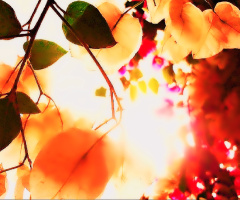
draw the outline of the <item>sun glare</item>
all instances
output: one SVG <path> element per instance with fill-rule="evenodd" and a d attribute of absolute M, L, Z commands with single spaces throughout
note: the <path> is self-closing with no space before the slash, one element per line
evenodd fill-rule
<path fill-rule="evenodd" d="M 120 169 L 116 172 L 108 183 L 103 193 L 99 198 L 105 199 L 109 198 L 113 199 L 118 198 L 139 198 L 144 194 L 148 196 L 154 196 L 154 186 L 158 179 L 166 177 L 174 167 L 174 163 L 184 157 L 185 149 L 185 145 L 195 146 L 194 138 L 189 127 L 189 119 L 187 107 L 179 106 L 179 102 L 184 102 L 188 97 L 186 90 L 181 97 L 178 92 L 173 91 L 174 85 L 168 85 L 160 69 L 153 67 L 153 60 L 156 55 L 150 54 L 140 61 L 138 67 L 144 75 L 137 81 L 144 81 L 147 83 L 153 78 L 158 81 L 159 87 L 157 95 L 148 88 L 145 93 L 138 90 L 137 96 L 134 101 L 130 98 L 129 91 L 124 89 L 120 80 L 120 75 L 116 73 L 109 76 L 121 100 L 123 108 L 123 115 L 121 124 L 108 135 L 121 145 L 122 163 Z M 79 127 L 83 124 L 94 127 L 111 117 L 111 106 L 109 89 L 104 79 L 99 71 L 92 72 L 87 70 L 87 64 L 83 61 L 72 58 L 69 52 L 50 67 L 36 72 L 39 77 L 45 77 L 40 82 L 45 82 L 44 91 L 53 99 L 63 116 L 67 123 Z M 56 31 L 61 29 L 61 23 L 51 11 L 47 16 L 47 22 L 36 37 L 52 40 L 68 50 L 68 43 L 63 34 Z M 23 56 L 24 52 L 21 45 L 24 41 L 21 39 L 14 39 L 10 43 L 5 41 L 0 43 L 9 47 L 0 54 L 0 60 L 5 63 L 11 66 L 15 66 L 17 60 L 17 56 Z M 16 175 L 8 176 L 12 179 L 8 182 L 8 191 L 5 199 L 13 198 L 15 191 L 12 189 L 15 188 Z M 186 62 L 182 62 L 172 68 L 176 71 L 180 69 L 185 72 L 189 72 L 189 67 Z M 97 97 L 94 92 L 101 87 L 107 88 L 106 97 Z M 164 36 L 162 31 L 158 31 L 156 39 L 162 40 Z M 35 101 L 38 97 L 39 93 L 35 89 L 31 95 Z M 25 14 L 22 9 L 27 5 L 22 5 L 17 12 L 19 16 Z M 40 138 L 39 130 L 30 129 L 32 135 L 36 135 Z M 25 199 L 29 199 L 29 193 L 26 189 L 22 192 Z M 6 160 L 9 153 L 13 159 L 13 152 L 6 152 L 2 158 Z M 32 149 L 35 149 L 33 155 L 40 150 L 35 148 L 34 141 L 32 138 Z M 228 156 L 232 159 L 235 151 L 231 149 Z M 162 67 L 168 64 L 164 58 L 161 58 L 164 63 Z M 201 188 L 204 186 L 199 183 L 197 187 Z M 230 148 L 229 144 L 225 141 L 225 145 Z M 26 22 L 24 17 L 20 20 Z M 10 50 L 12 56 L 9 58 Z M 33 4 L 29 0 L 28 4 Z M 69 114 L 65 116 L 66 111 Z M 56 114 L 54 119 L 58 118 Z M 101 130 L 105 130 L 103 126 Z M 17 157 L 17 161 L 21 158 Z"/>

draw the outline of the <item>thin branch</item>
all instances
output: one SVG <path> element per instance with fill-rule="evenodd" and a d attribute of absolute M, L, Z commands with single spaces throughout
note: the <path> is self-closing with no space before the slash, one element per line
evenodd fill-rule
<path fill-rule="evenodd" d="M 65 14 L 67 14 L 66 11 L 65 11 L 54 1 L 53 3 L 59 10 Z"/>
<path fill-rule="evenodd" d="M 97 130 L 104 125 L 113 119 L 114 118 L 112 118 L 105 120 L 105 121 L 94 129 L 96 131 Z"/>
<path fill-rule="evenodd" d="M 19 165 L 6 169 L 0 171 L 0 174 L 11 170 L 16 169 L 24 165 L 24 164 L 27 159 L 27 155 L 26 154 L 23 160 Z"/>
<path fill-rule="evenodd" d="M 25 23 L 22 27 L 22 28 L 26 26 L 27 25 L 28 25 L 28 29 L 30 29 L 30 25 L 34 17 L 39 6 L 41 2 L 41 0 L 39 0 L 36 6 L 35 7 L 35 8 L 30 18 L 27 23 Z"/>
<path fill-rule="evenodd" d="M 114 104 L 113 93 L 114 92 L 110 91 L 111 98 L 111 102 L 112 114 L 112 118 L 116 120 L 115 111 Z"/>
<path fill-rule="evenodd" d="M 112 29 L 113 31 L 115 29 L 117 25 L 123 17 L 123 16 L 129 12 L 131 10 L 137 7 L 143 3 L 144 3 L 144 0 L 143 0 L 139 2 L 135 4 L 135 5 L 128 9 L 123 13 L 121 15 L 115 24 Z"/>
<path fill-rule="evenodd" d="M 29 42 L 29 44 L 24 57 L 20 68 L 18 74 L 16 78 L 12 89 L 11 92 L 16 91 L 19 80 L 23 70 L 26 62 L 30 55 L 31 49 L 33 45 L 33 43 L 36 37 L 36 35 L 39 29 L 46 14 L 48 10 L 50 5 L 50 1 L 47 1 L 47 2 L 34 28 L 33 28 L 30 36 L 31 38 Z"/>
<path fill-rule="evenodd" d="M 114 88 L 114 87 L 109 79 L 107 75 L 98 61 L 94 55 L 91 51 L 86 43 L 82 40 L 71 26 L 58 11 L 53 5 L 55 1 L 53 0 L 51 0 L 49 1 L 54 2 L 50 5 L 53 10 L 60 18 L 66 25 L 70 30 L 75 37 L 83 46 L 89 54 L 99 69 L 107 83 L 109 87 L 111 92 L 112 92 L 115 97 L 119 107 L 120 113 L 120 119 L 119 119 L 121 122 L 122 112 L 122 107 L 119 99 Z"/>
<path fill-rule="evenodd" d="M 21 37 L 29 36 L 32 34 L 28 33 L 26 34 L 20 34 L 16 35 L 2 36 L 1 35 L 0 40 L 5 39 L 9 39 Z"/>
<path fill-rule="evenodd" d="M 23 141 L 25 152 L 25 156 L 29 163 L 30 169 L 32 169 L 32 162 L 29 156 L 27 144 L 24 132 L 24 130 L 21 126 L 21 133 Z"/>
<path fill-rule="evenodd" d="M 28 66 L 31 70 L 37 85 L 39 90 L 40 94 L 36 103 L 37 104 L 38 104 L 42 95 L 43 95 L 49 99 L 48 105 L 46 107 L 43 112 L 48 108 L 50 101 L 52 101 L 57 110 L 59 118 L 60 118 L 61 126 L 62 131 L 63 129 L 63 122 L 60 111 L 59 111 L 58 107 L 53 99 L 43 91 L 43 90 L 36 74 L 30 62 L 28 60 Z M 27 122 L 30 116 L 30 113 L 27 118 L 25 123 L 24 128 L 25 129 Z"/>
<path fill-rule="evenodd" d="M 156 4 L 155 0 L 153 0 L 154 4 L 155 7 L 156 5 Z"/>

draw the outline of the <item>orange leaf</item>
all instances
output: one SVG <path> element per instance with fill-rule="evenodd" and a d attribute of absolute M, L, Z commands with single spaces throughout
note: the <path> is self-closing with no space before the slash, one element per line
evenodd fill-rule
<path fill-rule="evenodd" d="M 102 4 L 98 7 L 100 12 L 106 20 L 109 25 L 115 40 L 117 44 L 110 48 L 98 49 L 91 49 L 91 50 L 103 68 L 108 74 L 116 72 L 119 69 L 125 64 L 130 61 L 130 60 L 136 53 L 140 47 L 142 39 L 142 29 L 138 19 L 134 18 L 129 14 L 125 14 L 122 18 L 121 16 L 122 12 L 114 5 L 110 3 L 106 2 Z M 76 58 L 80 59 L 86 62 L 87 65 L 90 70 L 95 70 L 97 69 L 96 65 L 90 57 L 87 52 L 83 47 L 70 43 L 70 47 L 71 55 Z M 113 26 L 117 23 L 116 27 L 113 30 Z"/>
<path fill-rule="evenodd" d="M 222 2 L 217 4 L 215 8 L 215 13 L 211 10 L 205 10 L 203 13 L 207 27 L 206 33 L 204 34 L 201 47 L 193 51 L 194 58 L 204 58 L 212 56 L 220 52 L 225 48 L 240 48 L 240 10 L 236 7 L 230 3 L 226 2 Z"/>
<path fill-rule="evenodd" d="M 170 17 L 166 19 L 166 25 L 168 30 L 179 45 L 184 46 L 186 49 L 191 50 L 195 48 L 203 34 L 205 26 L 204 25 L 204 19 L 203 14 L 201 10 L 191 3 L 187 2 L 186 4 L 186 0 L 182 0 L 176 1 L 177 0 L 172 0 L 170 4 L 170 8 L 169 13 Z"/>
<path fill-rule="evenodd" d="M 163 56 L 167 59 L 172 61 L 176 63 L 179 62 L 185 58 L 190 52 L 190 50 L 188 50 L 183 46 L 177 43 L 172 36 L 168 30 L 166 28 L 163 41 L 162 50 L 161 52 Z"/>
<path fill-rule="evenodd" d="M 169 2 L 172 0 L 147 0 L 147 4 L 150 14 L 150 21 L 155 24 L 157 24 L 158 23 L 169 15 Z"/>
<path fill-rule="evenodd" d="M 2 199 L 3 197 L 3 200 L 6 192 L 6 173 L 1 173 L 0 176 L 0 198 Z M 1 163 L 0 166 L 0 170 L 2 170 L 3 169 Z"/>
<path fill-rule="evenodd" d="M 100 136 L 96 131 L 84 130 L 73 128 L 65 132 L 61 133 L 52 139 L 39 153 L 34 163 L 30 176 L 30 192 L 33 199 L 49 199 L 53 198 L 62 199 L 94 199 L 98 197 L 104 189 L 111 176 L 116 168 L 118 161 L 118 157 L 116 151 L 116 145 L 114 145 L 106 135 L 103 139 L 96 143 Z M 91 149 L 88 153 L 88 151 L 91 146 Z"/>

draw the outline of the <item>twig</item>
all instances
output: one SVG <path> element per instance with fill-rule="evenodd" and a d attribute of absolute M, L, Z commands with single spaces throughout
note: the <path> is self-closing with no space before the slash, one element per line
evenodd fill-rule
<path fill-rule="evenodd" d="M 114 118 L 112 118 L 105 120 L 105 121 L 94 129 L 96 131 L 97 130 L 105 124 L 112 120 Z"/>
<path fill-rule="evenodd" d="M 49 99 L 48 105 L 46 107 L 43 112 L 48 108 L 50 101 L 52 101 L 57 110 L 59 118 L 60 118 L 61 126 L 62 131 L 63 129 L 63 122 L 60 111 L 59 111 L 58 107 L 53 99 L 43 91 L 43 90 L 36 74 L 30 62 L 28 60 L 28 66 L 31 70 L 37 85 L 39 90 L 40 94 L 36 103 L 37 104 L 38 104 L 42 95 L 43 95 Z M 25 130 L 27 122 L 31 114 L 29 114 L 27 118 L 25 123 L 24 128 Z"/>
<path fill-rule="evenodd" d="M 143 0 L 139 2 L 135 4 L 135 5 L 128 9 L 123 13 L 121 15 L 115 24 L 112 29 L 113 31 L 115 29 L 117 25 L 123 17 L 123 16 L 129 12 L 131 10 L 137 7 L 143 3 L 144 3 L 144 0 Z"/>
<path fill-rule="evenodd" d="M 39 29 L 46 14 L 48 10 L 50 5 L 50 1 L 47 1 L 47 2 L 34 28 L 33 28 L 30 36 L 31 38 L 29 42 L 29 44 L 24 57 L 20 68 L 16 78 L 12 89 L 11 92 L 14 91 L 16 91 L 19 80 L 23 70 L 26 62 L 30 55 L 31 49 L 33 45 L 33 43 L 36 37 L 36 35 Z M 38 0 L 40 1 L 42 0 Z"/>
<path fill-rule="evenodd" d="M 98 61 L 94 55 L 91 51 L 86 43 L 82 40 L 71 26 L 58 11 L 54 6 L 54 0 L 49 0 L 53 3 L 50 6 L 53 10 L 60 18 L 66 25 L 70 30 L 75 37 L 83 46 L 89 54 L 99 69 L 107 83 L 109 87 L 111 92 L 112 92 L 115 97 L 119 107 L 120 113 L 120 119 L 119 119 L 121 122 L 122 111 L 122 107 L 120 102 L 113 85 L 112 84 L 107 75 Z"/>
<path fill-rule="evenodd" d="M 41 2 L 41 0 L 39 0 L 30 18 L 27 23 L 25 23 L 22 27 L 22 28 L 27 25 L 28 25 L 28 29 L 30 30 L 30 26 L 33 19 L 39 6 Z M 28 36 L 27 39 L 28 40 L 29 40 Z"/>
<path fill-rule="evenodd" d="M 18 165 L 7 169 L 1 170 L 0 169 L 0 174 L 11 170 L 16 169 L 24 165 L 25 162 L 27 158 L 27 156 L 26 154 L 22 162 Z"/>
<path fill-rule="evenodd" d="M 54 1 L 53 3 L 59 10 L 65 14 L 67 14 L 66 11 L 65 11 Z"/>
<path fill-rule="evenodd" d="M 8 39 L 20 37 L 30 36 L 32 34 L 28 33 L 26 34 L 22 34 L 14 35 L 6 36 L 2 36 L 1 35 L 0 40 L 4 39 Z"/>
<path fill-rule="evenodd" d="M 31 49 L 37 33 L 47 12 L 49 8 L 50 4 L 50 3 L 48 0 L 36 24 L 34 28 L 32 29 L 30 37 L 31 37 L 29 44 L 23 59 L 21 63 L 21 65 L 16 78 L 15 80 L 12 88 L 8 95 L 16 95 L 16 92 L 19 81 L 24 68 L 28 58 L 29 58 Z M 7 171 L 18 168 L 19 167 L 23 165 L 27 158 L 31 169 L 32 165 L 32 163 L 30 158 L 29 157 L 27 145 L 24 133 L 24 131 L 22 123 L 21 124 L 21 132 L 24 145 L 25 152 L 25 156 L 23 160 L 23 162 L 16 166 L 5 170 L 3 171 L 1 171 L 1 173 Z M 18 106 L 17 104 L 17 111 L 19 114 Z M 16 99 L 16 96 L 15 97 Z"/>

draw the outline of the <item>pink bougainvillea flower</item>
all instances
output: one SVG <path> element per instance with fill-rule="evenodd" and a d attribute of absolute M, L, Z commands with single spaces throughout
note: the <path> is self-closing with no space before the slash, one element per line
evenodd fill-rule
<path fill-rule="evenodd" d="M 108 2 L 105 2 L 97 7 L 102 15 L 106 20 L 109 26 L 112 31 L 113 36 L 117 44 L 110 48 L 96 49 L 91 49 L 91 50 L 99 62 L 102 66 L 106 73 L 110 74 L 115 72 L 121 68 L 125 64 L 130 61 L 130 60 L 136 53 L 140 47 L 142 39 L 142 29 L 138 19 L 134 18 L 130 14 L 126 14 L 122 15 L 122 13 L 118 7 L 113 4 Z M 90 57 L 85 49 L 81 46 L 70 43 L 70 47 L 71 55 L 76 58 L 86 61 L 88 69 L 93 70 L 97 69 L 96 65 Z"/>

